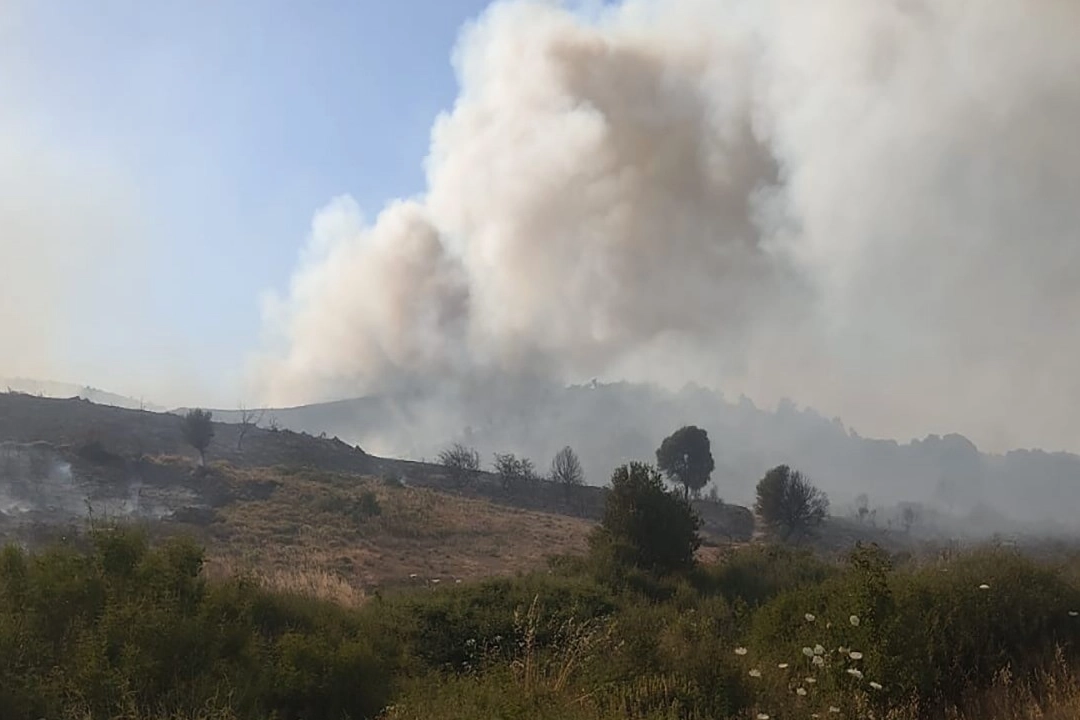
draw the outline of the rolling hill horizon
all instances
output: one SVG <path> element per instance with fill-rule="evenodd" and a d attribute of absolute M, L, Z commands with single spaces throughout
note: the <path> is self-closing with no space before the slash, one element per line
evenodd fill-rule
<path fill-rule="evenodd" d="M 772 410 L 759 407 L 745 396 L 733 402 L 717 392 L 691 385 L 676 393 L 647 385 L 622 382 L 520 390 L 496 397 L 446 394 L 435 397 L 421 393 L 356 397 L 289 407 L 254 410 L 263 427 L 272 422 L 283 429 L 338 438 L 381 456 L 427 461 L 453 441 L 475 446 L 486 465 L 494 452 L 512 452 L 532 458 L 541 471 L 561 446 L 570 445 L 581 455 L 589 484 L 604 484 L 612 468 L 630 460 L 653 461 L 652 452 L 666 435 L 683 424 L 696 424 L 709 431 L 718 465 L 713 478 L 719 494 L 732 502 L 751 504 L 753 484 L 769 467 L 786 463 L 806 471 L 832 498 L 837 513 L 852 511 L 857 495 L 866 494 L 871 504 L 921 503 L 992 525 L 1004 519 L 1027 523 L 1071 523 L 1070 504 L 1080 500 L 1080 454 L 1021 448 L 1002 453 L 983 452 L 961 433 L 933 434 L 908 441 L 864 437 L 837 419 L 785 400 Z M 221 422 L 239 422 L 240 409 L 210 408 Z M 102 391 L 95 403 L 123 397 Z"/>

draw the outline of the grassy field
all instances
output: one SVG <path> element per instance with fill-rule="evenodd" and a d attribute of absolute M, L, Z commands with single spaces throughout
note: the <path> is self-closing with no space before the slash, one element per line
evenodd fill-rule
<path fill-rule="evenodd" d="M 526 511 L 428 489 L 392 486 L 376 478 L 360 478 L 307 471 L 279 471 L 240 469 L 222 466 L 213 469 L 236 484 L 274 482 L 277 488 L 267 498 L 234 503 L 219 509 L 219 522 L 207 529 L 212 541 L 207 565 L 215 573 L 255 572 L 283 587 L 326 587 L 330 597 L 341 597 L 343 584 L 360 594 L 372 589 L 450 583 L 541 568 L 547 555 L 585 551 L 585 538 L 594 523 L 571 517 Z"/>

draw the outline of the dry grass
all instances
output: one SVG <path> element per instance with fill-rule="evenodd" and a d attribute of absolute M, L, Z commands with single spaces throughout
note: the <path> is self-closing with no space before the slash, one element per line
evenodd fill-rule
<path fill-rule="evenodd" d="M 276 481 L 280 485 L 267 499 L 238 501 L 219 509 L 222 522 L 212 526 L 207 537 L 210 573 L 250 572 L 270 586 L 303 592 L 352 603 L 362 600 L 364 592 L 370 588 L 435 581 L 449 583 L 539 568 L 552 553 L 583 552 L 593 523 L 575 518 L 520 510 L 427 489 L 387 487 L 378 480 L 316 473 L 284 473 L 274 470 L 225 468 L 226 481 L 238 485 Z M 372 511 L 372 497 L 379 509 Z"/>

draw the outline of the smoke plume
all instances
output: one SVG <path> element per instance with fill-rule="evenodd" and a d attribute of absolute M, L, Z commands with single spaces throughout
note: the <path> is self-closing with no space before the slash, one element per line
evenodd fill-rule
<path fill-rule="evenodd" d="M 461 89 L 454 107 L 433 123 L 424 194 L 392 203 L 371 220 L 346 196 L 317 212 L 308 244 L 287 293 L 266 306 L 269 346 L 258 364 L 266 401 L 277 404 L 432 386 L 485 390 L 493 377 L 580 381 L 594 377 L 644 380 L 677 387 L 692 380 L 769 404 L 786 395 L 842 418 L 865 434 L 906 437 L 933 432 L 962 431 L 990 450 L 1021 445 L 1078 447 L 1070 432 L 1080 421 L 1080 344 L 1073 330 L 1080 315 L 1080 144 L 1073 141 L 1080 119 L 1080 6 L 1070 0 L 818 0 L 634 0 L 586 13 L 547 2 L 496 3 L 463 31 L 453 59 Z"/>

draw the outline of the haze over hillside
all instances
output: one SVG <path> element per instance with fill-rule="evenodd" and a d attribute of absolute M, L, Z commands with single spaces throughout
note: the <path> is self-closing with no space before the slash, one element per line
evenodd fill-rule
<path fill-rule="evenodd" d="M 287 293 L 267 306 L 268 347 L 260 372 L 267 403 L 286 404 L 404 391 L 453 396 L 514 384 L 603 380 L 651 381 L 676 389 L 692 380 L 770 407 L 786 396 L 840 418 L 872 436 L 904 438 L 959 431 L 992 451 L 1032 446 L 1077 450 L 1080 347 L 1073 332 L 1080 310 L 1080 255 L 1074 232 L 1080 225 L 1080 147 L 1071 140 L 1080 118 L 1080 5 L 1055 1 L 970 3 L 948 0 L 703 2 L 699 0 L 627 0 L 590 13 L 539 2 L 499 2 L 462 33 L 454 58 L 459 85 L 456 103 L 433 125 L 424 192 L 374 211 L 342 196 L 320 211 Z"/>
<path fill-rule="evenodd" d="M 752 505 L 754 484 L 768 468 L 785 462 L 806 471 L 832 497 L 834 512 L 841 515 L 851 513 L 856 494 L 867 493 L 872 506 L 919 503 L 964 520 L 965 531 L 988 533 L 1006 531 L 1018 524 L 1049 531 L 1077 528 L 1074 509 L 1080 501 L 1080 455 L 1020 449 L 1003 454 L 981 453 L 971 441 L 959 434 L 931 435 L 900 444 L 893 440 L 865 438 L 839 421 L 783 401 L 775 411 L 759 408 L 746 397 L 733 402 L 707 389 L 689 386 L 676 394 L 657 387 L 621 383 L 549 388 L 539 393 L 494 396 L 491 392 L 434 399 L 416 395 L 382 396 L 268 411 L 265 418 L 295 430 L 337 436 L 377 454 L 431 460 L 453 440 L 477 447 L 486 466 L 495 452 L 514 452 L 533 458 L 542 470 L 562 445 L 571 444 L 581 457 L 590 483 L 604 484 L 615 466 L 630 460 L 655 461 L 653 452 L 663 438 L 681 424 L 694 423 L 709 430 L 717 466 L 713 477 L 719 494 L 728 501 Z M 214 417 L 237 422 L 236 411 L 218 410 Z"/>
<path fill-rule="evenodd" d="M 777 460 L 803 464 L 840 502 L 865 488 L 878 498 L 928 500 L 967 511 L 983 502 L 1031 521 L 1060 516 L 1080 477 L 1073 455 L 1039 453 L 977 454 L 1027 447 L 1078 450 L 1080 278 L 1080 146 L 1072 140 L 1080 121 L 1080 5 L 1054 0 L 981 4 L 951 0 L 628 0 L 612 3 L 496 2 L 483 11 L 441 3 L 461 28 L 455 48 L 429 45 L 411 16 L 385 28 L 317 10 L 269 9 L 256 42 L 239 15 L 104 28 L 97 48 L 51 40 L 54 19 L 17 0 L 0 8 L 0 48 L 0 90 L 0 226 L 0 372 L 25 376 L 115 378 L 117 392 L 173 405 L 299 405 L 362 396 L 337 407 L 281 413 L 384 453 L 429 457 L 451 439 L 463 436 L 486 453 L 516 449 L 543 463 L 561 444 L 575 445 L 598 483 L 619 459 L 650 456 L 660 438 L 682 422 L 700 422 L 719 445 L 721 492 L 739 500 L 764 468 Z M 403 158 L 370 165 L 362 152 L 404 133 L 412 103 L 439 93 L 420 83 L 428 68 L 384 68 L 391 50 L 413 58 L 436 50 L 456 71 L 443 113 L 420 118 L 430 129 L 428 147 L 405 158 L 424 173 L 410 189 L 383 179 Z M 168 26 L 168 52 L 112 56 L 114 70 L 142 69 L 115 98 L 101 82 L 67 94 L 46 80 L 78 72 L 103 50 Z M 375 71 L 404 96 L 369 98 L 368 74 Z M 258 213 L 303 201 L 302 219 L 314 214 L 306 240 L 292 205 L 283 219 Z M 367 117 L 393 106 L 393 124 L 351 122 L 327 108 Z M 909 445 L 855 439 L 845 427 L 880 438 L 943 437 Z M 356 31 L 340 44 L 288 34 L 318 26 L 319 36 Z M 787 398 L 821 413 L 762 412 Z M 564 389 L 592 381 L 654 384 L 672 394 L 636 385 Z M 383 196 L 348 192 L 360 181 L 379 184 Z M 187 141 L 147 160 L 174 135 Z M 335 161 L 353 173 L 318 174 Z M 337 105 L 343 96 L 363 98 L 360 108 Z M 714 390 L 680 392 L 690 382 Z"/>

